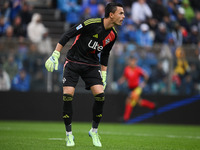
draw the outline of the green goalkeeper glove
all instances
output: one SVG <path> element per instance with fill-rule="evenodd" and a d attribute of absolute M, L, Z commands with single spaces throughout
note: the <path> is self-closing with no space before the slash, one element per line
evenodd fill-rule
<path fill-rule="evenodd" d="M 58 70 L 58 64 L 59 64 L 58 60 L 60 56 L 60 52 L 56 50 L 54 50 L 54 51 L 50 57 L 48 59 L 45 64 L 46 69 L 51 72 L 53 72 L 54 68 L 56 70 Z"/>
<path fill-rule="evenodd" d="M 102 80 L 104 89 L 105 91 L 106 85 L 106 80 L 107 72 L 105 71 L 101 71 L 102 76 Z"/>

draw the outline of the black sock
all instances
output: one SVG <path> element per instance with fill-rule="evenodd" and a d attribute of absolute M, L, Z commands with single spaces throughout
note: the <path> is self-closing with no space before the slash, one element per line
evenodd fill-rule
<path fill-rule="evenodd" d="M 67 132 L 70 132 L 71 130 L 72 115 L 73 114 L 72 105 L 73 96 L 68 94 L 64 94 L 63 97 L 64 104 L 63 105 L 63 118 L 65 126 Z"/>
<path fill-rule="evenodd" d="M 99 123 L 102 117 L 103 110 L 104 100 L 105 96 L 104 98 L 104 93 L 100 93 L 102 94 L 99 94 L 94 97 L 95 99 L 93 106 L 93 120 L 92 127 L 94 128 L 98 128 Z"/>
<path fill-rule="evenodd" d="M 92 128 L 98 128 L 99 123 L 98 123 L 94 121 L 92 121 Z"/>

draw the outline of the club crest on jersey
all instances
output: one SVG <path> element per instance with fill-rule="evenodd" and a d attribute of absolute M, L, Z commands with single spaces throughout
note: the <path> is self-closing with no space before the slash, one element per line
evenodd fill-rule
<path fill-rule="evenodd" d="M 77 26 L 76 29 L 77 30 L 81 29 L 83 27 L 81 23 L 80 25 Z"/>
<path fill-rule="evenodd" d="M 94 49 L 98 51 L 102 51 L 103 50 L 103 46 L 100 46 L 98 43 L 98 42 L 91 40 L 90 40 L 88 44 L 88 47 Z"/>
<path fill-rule="evenodd" d="M 106 39 L 106 44 L 110 43 L 110 39 Z"/>

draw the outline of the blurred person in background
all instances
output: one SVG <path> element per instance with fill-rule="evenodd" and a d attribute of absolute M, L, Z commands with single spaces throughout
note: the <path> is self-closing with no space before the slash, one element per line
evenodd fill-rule
<path fill-rule="evenodd" d="M 1 37 L 0 40 L 3 44 L 2 51 L 6 53 L 9 52 L 14 54 L 15 52 L 16 54 L 16 49 L 18 42 L 18 40 L 14 38 L 14 33 L 13 28 L 12 26 L 8 26 L 8 28 L 6 30 L 5 36 Z"/>
<path fill-rule="evenodd" d="M 4 70 L 8 73 L 11 81 L 12 81 L 15 75 L 17 74 L 18 70 L 18 66 L 15 60 L 15 58 L 14 54 L 10 53 L 9 52 L 8 57 L 4 63 L 3 66 Z"/>
<path fill-rule="evenodd" d="M 167 13 L 167 10 L 165 6 L 163 5 L 162 0 L 156 0 L 156 1 L 152 3 L 152 5 L 151 9 L 153 14 L 153 18 L 154 18 L 159 22 L 161 22 L 163 18 Z"/>
<path fill-rule="evenodd" d="M 3 4 L 3 6 L 0 10 L 0 17 L 3 17 L 5 22 L 7 23 L 10 22 L 10 12 L 11 14 L 10 2 L 9 1 L 5 1 Z"/>
<path fill-rule="evenodd" d="M 179 9 L 177 8 L 181 7 L 182 0 L 171 0 L 173 3 L 176 9 Z"/>
<path fill-rule="evenodd" d="M 105 14 L 105 8 L 103 4 L 98 4 L 98 8 L 97 17 L 99 18 L 103 18 Z"/>
<path fill-rule="evenodd" d="M 31 42 L 36 43 L 38 43 L 42 41 L 43 37 L 47 32 L 47 28 L 43 25 L 41 15 L 38 13 L 34 13 L 32 17 L 32 19 L 30 23 L 28 25 L 27 30 L 28 34 L 28 38 L 29 38 Z"/>
<path fill-rule="evenodd" d="M 173 27 L 173 22 L 170 17 L 168 13 L 167 15 L 164 16 L 162 22 L 165 23 L 166 27 L 168 32 L 171 32 Z"/>
<path fill-rule="evenodd" d="M 140 30 L 139 28 L 136 32 L 136 43 L 140 46 L 148 49 L 153 46 L 153 38 L 150 33 L 149 28 L 149 26 L 145 23 L 144 23 L 140 25 Z"/>
<path fill-rule="evenodd" d="M 194 19 L 195 15 L 195 13 L 193 9 L 190 5 L 190 1 L 188 0 L 183 0 L 182 3 L 183 8 L 185 12 L 185 15 L 184 15 L 188 23 L 191 23 L 192 19 Z"/>
<path fill-rule="evenodd" d="M 158 93 L 158 90 L 159 84 L 163 78 L 167 76 L 167 75 L 164 70 L 163 67 L 163 65 L 160 61 L 157 65 L 152 68 L 152 72 L 150 77 L 148 81 L 148 84 L 151 86 L 152 92 L 157 93 Z"/>
<path fill-rule="evenodd" d="M 89 7 L 91 9 L 90 13 L 91 17 L 97 17 L 98 11 L 98 5 L 97 0 L 89 0 L 89 4 L 86 6 Z"/>
<path fill-rule="evenodd" d="M 24 29 L 25 28 L 26 29 L 28 25 L 31 21 L 32 15 L 32 7 L 30 6 L 29 5 L 27 2 L 24 2 L 22 8 L 19 13 L 18 15 L 21 17 L 21 21 Z"/>
<path fill-rule="evenodd" d="M 181 85 L 182 83 L 181 79 L 177 73 L 173 70 L 171 74 L 172 85 L 171 94 L 179 94 Z"/>
<path fill-rule="evenodd" d="M 148 74 L 144 71 L 141 67 L 137 66 L 137 58 L 134 56 L 133 56 L 129 58 L 129 60 L 128 64 L 125 68 L 122 77 L 118 80 L 118 84 L 120 85 L 124 83 L 126 80 L 128 83 L 128 87 L 130 92 L 126 100 L 125 109 L 123 117 L 124 122 L 129 120 L 133 109 L 137 104 L 142 107 L 145 107 L 151 109 L 155 109 L 155 103 L 145 99 L 141 98 L 142 90 L 146 84 L 149 78 Z M 145 78 L 144 79 L 141 83 L 141 77 Z"/>
<path fill-rule="evenodd" d="M 27 54 L 29 50 L 27 43 L 26 43 L 24 38 L 18 38 L 18 47 L 16 49 L 16 53 L 17 51 L 16 55 L 16 59 L 18 66 L 18 68 L 22 68 L 26 69 L 27 72 L 28 70 L 28 65 L 29 59 L 27 55 Z"/>
<path fill-rule="evenodd" d="M 185 16 L 185 10 L 181 7 L 178 8 L 177 17 L 177 22 L 180 24 L 183 36 L 184 37 L 186 37 L 188 33 L 190 30 L 189 24 L 186 19 Z"/>
<path fill-rule="evenodd" d="M 11 86 L 12 90 L 16 91 L 25 92 L 29 91 L 30 89 L 30 77 L 27 73 L 25 69 L 21 68 L 23 69 L 20 69 L 17 75 L 13 78 Z"/>
<path fill-rule="evenodd" d="M 192 27 L 192 25 L 196 25 L 198 27 L 198 31 L 200 34 L 200 10 L 195 13 L 195 18 L 192 20 L 191 25 Z"/>
<path fill-rule="evenodd" d="M 57 1 L 58 7 L 58 8 L 63 14 L 64 15 L 67 28 L 68 30 L 68 28 L 73 26 L 74 25 L 79 22 L 80 18 L 81 14 L 80 16 L 81 11 L 81 7 L 78 3 L 78 0 L 59 0 Z"/>
<path fill-rule="evenodd" d="M 119 38 L 120 42 L 124 43 L 132 41 L 130 42 L 136 42 L 136 31 L 137 31 L 135 26 L 132 21 L 133 20 L 130 20 L 126 19 L 126 21 L 120 31 L 120 35 Z"/>
<path fill-rule="evenodd" d="M 14 40 L 12 38 L 14 37 L 14 33 L 13 26 L 9 25 L 11 26 L 8 26 L 7 30 L 6 28 L 6 33 L 5 38 L 6 36 L 7 40 Z"/>
<path fill-rule="evenodd" d="M 169 34 L 166 26 L 165 23 L 161 23 L 163 22 L 159 23 L 158 28 L 155 33 L 155 36 L 154 43 L 165 44 L 167 44 L 169 40 L 169 36 L 171 36 Z"/>
<path fill-rule="evenodd" d="M 113 66 L 115 74 L 114 72 L 113 76 L 113 80 L 116 81 L 121 77 L 121 74 L 120 74 L 123 70 L 126 64 L 127 58 L 130 56 L 126 54 L 128 53 L 126 52 L 130 51 L 134 51 L 136 46 L 129 46 L 127 44 L 125 48 L 125 44 L 121 43 L 123 42 L 118 42 L 113 46 L 114 52 L 114 56 L 115 58 Z M 117 89 L 118 91 L 117 87 L 115 83 L 112 85 L 114 85 L 113 89 Z M 120 87 L 119 91 L 123 90 L 127 90 L 124 88 L 122 88 Z M 129 52 L 128 54 L 130 54 Z"/>
<path fill-rule="evenodd" d="M 9 23 L 7 23 L 5 22 L 5 18 L 2 16 L 0 16 L 0 37 L 5 36 L 7 28 L 9 27 Z"/>
<path fill-rule="evenodd" d="M 168 80 L 167 76 L 163 76 L 165 77 L 161 78 L 161 80 L 159 80 L 158 84 L 157 82 L 156 92 L 160 94 L 168 94 Z"/>
<path fill-rule="evenodd" d="M 168 10 L 170 20 L 175 21 L 176 21 L 176 15 L 177 11 L 174 3 L 173 4 L 173 0 L 169 0 L 166 7 L 167 7 L 167 12 Z"/>
<path fill-rule="evenodd" d="M 193 63 L 190 65 L 191 71 L 190 69 L 190 73 L 194 86 L 194 92 L 192 93 L 197 94 L 198 94 L 198 87 L 200 84 L 200 80 L 199 82 L 200 76 L 200 66 L 198 66 L 198 61 L 197 63 Z"/>
<path fill-rule="evenodd" d="M 23 0 L 12 0 L 8 1 L 10 2 L 11 11 L 10 16 L 10 23 L 12 24 L 14 20 L 14 19 L 18 14 L 20 11 L 22 7 Z"/>
<path fill-rule="evenodd" d="M 180 94 L 189 95 L 196 94 L 195 87 L 195 85 L 192 79 L 192 76 L 189 74 L 187 74 L 182 81 L 181 87 L 180 90 Z"/>
<path fill-rule="evenodd" d="M 171 32 L 171 37 L 170 38 L 172 39 L 175 46 L 176 47 L 182 46 L 183 42 L 183 37 L 182 30 L 180 29 L 182 29 L 179 23 L 178 22 L 174 22 L 173 24 L 173 28 Z"/>
<path fill-rule="evenodd" d="M 199 33 L 198 28 L 196 25 L 192 25 L 194 26 L 191 26 L 191 29 L 189 34 L 186 40 L 187 45 L 188 44 L 192 44 L 197 45 L 199 40 L 200 40 L 200 31 Z"/>
<path fill-rule="evenodd" d="M 52 45 L 51 40 L 48 35 L 48 30 L 44 25 L 42 22 L 42 18 L 40 14 L 38 13 L 34 13 L 32 17 L 32 19 L 30 23 L 28 24 L 27 31 L 28 37 L 30 40 L 32 42 L 38 46 L 38 49 L 39 53 L 44 54 L 48 54 L 52 51 L 49 51 L 52 49 Z"/>
<path fill-rule="evenodd" d="M 18 37 L 25 38 L 26 36 L 26 27 L 25 29 L 22 23 L 21 17 L 20 16 L 16 16 L 13 23 L 14 37 Z"/>
<path fill-rule="evenodd" d="M 156 38 L 155 37 L 155 33 L 158 27 L 158 23 L 159 23 L 157 19 L 153 18 L 148 18 L 147 23 L 147 24 L 149 27 L 149 29 L 151 33 L 152 37 Z"/>
<path fill-rule="evenodd" d="M 3 68 L 2 64 L 0 64 L 0 91 L 6 91 L 10 90 L 11 86 L 10 78 L 8 74 Z"/>
<path fill-rule="evenodd" d="M 90 7 L 86 7 L 84 10 L 83 14 L 81 16 L 81 21 L 84 21 L 90 18 L 91 18 L 91 12 L 90 14 L 91 10 Z"/>
<path fill-rule="evenodd" d="M 92 114 L 93 114 L 92 121 L 92 127 L 89 132 L 89 135 L 92 139 L 93 145 L 98 147 L 102 147 L 99 137 L 98 132 L 98 128 L 100 121 L 102 117 L 103 109 L 105 98 L 105 94 L 104 92 L 106 85 L 107 68 L 110 52 L 115 42 L 117 37 L 117 33 L 114 26 L 121 26 L 125 17 L 124 12 L 123 6 L 119 3 L 108 3 L 105 8 L 105 14 L 104 18 L 92 18 L 73 26 L 70 30 L 65 32 L 57 44 L 55 49 L 53 53 L 46 62 L 45 66 L 48 71 L 53 72 L 54 70 L 58 70 L 58 60 L 60 56 L 60 52 L 68 41 L 72 38 L 76 36 L 76 38 L 73 44 L 67 54 L 65 63 L 64 67 L 63 80 L 63 119 L 65 124 L 66 132 L 66 146 L 73 146 L 75 145 L 71 127 L 73 111 L 72 108 L 72 103 L 75 91 L 76 86 L 80 76 L 84 81 L 86 90 L 91 90 L 94 97 L 93 109 Z"/>
<path fill-rule="evenodd" d="M 179 76 L 182 82 L 184 80 L 185 76 L 189 73 L 190 69 L 190 67 L 188 61 L 186 59 L 185 53 L 182 47 L 178 47 L 176 50 L 175 55 L 176 53 L 176 64 L 174 70 Z"/>
<path fill-rule="evenodd" d="M 132 19 L 135 24 L 140 25 L 142 23 L 144 23 L 147 19 L 152 17 L 152 12 L 150 8 L 146 2 L 146 0 L 137 0 L 135 3 L 134 1 L 131 7 L 131 13 Z"/>
<path fill-rule="evenodd" d="M 28 60 L 27 59 L 28 66 L 27 64 L 28 68 L 28 72 L 31 74 L 34 74 L 40 70 L 40 67 L 41 69 L 44 63 L 44 59 L 46 58 L 46 55 L 42 55 L 38 52 L 37 47 L 35 44 L 31 43 L 28 48 L 29 49 L 27 54 Z M 44 73 L 44 69 L 42 72 Z"/>

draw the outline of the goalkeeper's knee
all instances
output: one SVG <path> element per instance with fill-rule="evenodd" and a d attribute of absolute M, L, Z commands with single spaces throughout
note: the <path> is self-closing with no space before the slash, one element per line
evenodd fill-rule
<path fill-rule="evenodd" d="M 63 102 L 64 100 L 63 109 L 63 117 L 65 124 L 66 125 L 70 125 L 72 121 L 72 113 L 73 115 L 72 104 L 73 96 L 68 94 L 63 94 Z"/>
<path fill-rule="evenodd" d="M 96 121 L 94 122 L 99 123 L 102 117 L 103 109 L 104 101 L 105 97 L 104 93 L 101 93 L 99 94 L 94 97 L 95 99 L 93 107 L 93 121 Z"/>

